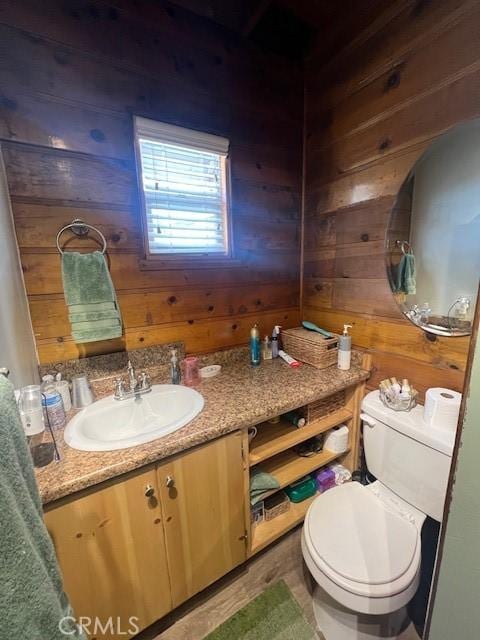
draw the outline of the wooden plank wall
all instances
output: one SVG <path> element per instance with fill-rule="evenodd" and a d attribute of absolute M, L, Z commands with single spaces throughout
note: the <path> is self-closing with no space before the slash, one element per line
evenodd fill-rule
<path fill-rule="evenodd" d="M 462 390 L 469 338 L 431 338 L 402 318 L 394 303 L 385 275 L 383 247 L 386 222 L 400 185 L 417 158 L 434 138 L 457 123 L 480 115 L 480 2 L 473 0 L 443 0 L 439 2 L 404 0 L 396 3 L 328 64 L 314 53 L 308 61 L 306 75 L 306 142 L 304 271 L 302 315 L 331 330 L 340 331 L 344 323 L 353 323 L 353 344 L 373 352 L 374 372 L 369 384 L 373 388 L 386 375 L 408 376 L 420 390 L 439 385 Z"/>
<path fill-rule="evenodd" d="M 40 359 L 42 363 L 183 339 L 189 352 L 207 351 L 246 342 L 251 325 L 257 321 L 265 332 L 275 324 L 296 325 L 299 318 L 299 213 L 303 111 L 303 80 L 300 68 L 262 53 L 230 32 L 165 2 L 142 0 L 21 0 L 2 4 L 0 11 L 1 83 L 0 132 L 23 268 Z M 154 271 L 140 269 L 142 255 L 137 186 L 132 143 L 132 113 L 229 137 L 231 141 L 232 205 L 235 241 L 239 265 L 224 269 L 160 268 Z M 124 339 L 78 346 L 72 341 L 62 292 L 60 260 L 54 244 L 57 230 L 77 216 L 99 227 L 108 237 L 108 257 L 126 328 Z"/>

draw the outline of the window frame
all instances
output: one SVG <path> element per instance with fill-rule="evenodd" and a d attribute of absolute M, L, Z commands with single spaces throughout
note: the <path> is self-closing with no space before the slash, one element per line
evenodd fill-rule
<path fill-rule="evenodd" d="M 151 251 L 148 235 L 148 220 L 143 181 L 141 153 L 139 141 L 141 137 L 195 149 L 182 141 L 176 142 L 162 139 L 160 135 L 156 138 L 154 131 L 156 125 L 169 129 L 184 132 L 185 136 L 198 134 L 220 138 L 222 137 L 192 129 L 134 115 L 133 120 L 133 126 L 136 170 L 139 195 L 141 226 L 143 249 L 143 259 L 139 262 L 142 269 L 174 268 L 180 263 L 184 266 L 204 267 L 227 266 L 236 266 L 240 263 L 235 259 L 231 199 L 230 151 L 228 147 L 226 155 L 219 153 L 225 184 L 222 212 L 226 252 L 182 252 L 160 253 Z M 151 127 L 152 134 L 142 132 L 146 127 Z"/>

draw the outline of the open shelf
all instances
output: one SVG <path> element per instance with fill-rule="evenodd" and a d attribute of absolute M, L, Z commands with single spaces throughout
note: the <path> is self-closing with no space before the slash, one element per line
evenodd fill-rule
<path fill-rule="evenodd" d="M 352 413 L 349 409 L 343 408 L 323 418 L 316 420 L 309 424 L 301 428 L 297 428 L 285 419 L 276 424 L 264 423 L 258 425 L 258 433 L 251 443 L 249 459 L 251 467 L 292 447 L 312 437 L 320 434 L 352 418 Z"/>
<path fill-rule="evenodd" d="M 276 517 L 269 521 L 265 521 L 257 525 L 252 532 L 252 540 L 251 553 L 254 554 L 267 546 L 276 539 L 303 521 L 307 511 L 310 505 L 319 494 L 317 494 L 299 503 L 291 503 L 288 511 Z"/>
<path fill-rule="evenodd" d="M 311 457 L 303 457 L 299 456 L 292 450 L 288 450 L 262 463 L 261 468 L 276 478 L 280 485 L 278 488 L 269 491 L 262 495 L 262 500 L 306 475 L 332 462 L 338 458 L 349 452 L 336 453 L 331 451 L 325 450 Z"/>

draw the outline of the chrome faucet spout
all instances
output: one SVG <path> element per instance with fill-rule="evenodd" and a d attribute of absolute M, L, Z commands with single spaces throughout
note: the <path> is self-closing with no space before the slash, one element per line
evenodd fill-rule
<path fill-rule="evenodd" d="M 135 369 L 130 360 L 128 360 L 127 369 L 128 378 L 129 382 L 129 389 L 131 392 L 135 391 L 136 387 L 138 383 L 137 381 Z"/>
<path fill-rule="evenodd" d="M 117 400 L 124 400 L 135 396 L 135 401 L 141 401 L 141 395 L 142 395 L 151 391 L 151 384 L 150 379 L 147 373 L 143 372 L 137 377 L 135 369 L 129 359 L 127 367 L 128 387 L 126 391 L 126 385 L 121 378 L 117 378 L 115 384 L 115 389 L 114 398 Z"/>

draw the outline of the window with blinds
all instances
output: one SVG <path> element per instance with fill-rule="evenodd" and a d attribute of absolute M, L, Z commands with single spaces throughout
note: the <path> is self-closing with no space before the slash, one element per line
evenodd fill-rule
<path fill-rule="evenodd" d="M 141 188 L 143 193 L 144 215 L 147 254 L 155 256 L 163 255 L 172 257 L 180 255 L 223 257 L 230 257 L 230 245 L 227 194 L 226 160 L 228 151 L 227 139 L 137 117 L 135 121 L 136 139 Z"/>

